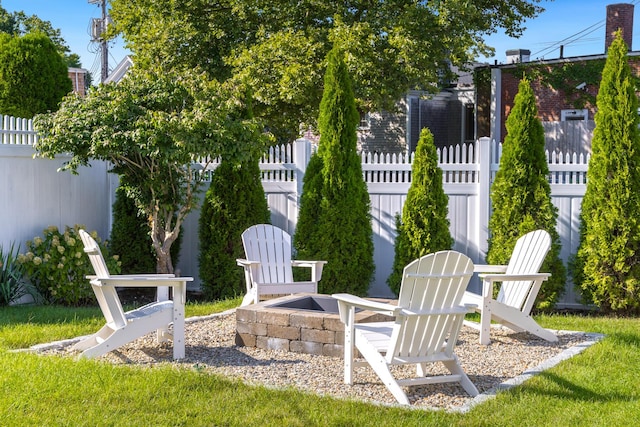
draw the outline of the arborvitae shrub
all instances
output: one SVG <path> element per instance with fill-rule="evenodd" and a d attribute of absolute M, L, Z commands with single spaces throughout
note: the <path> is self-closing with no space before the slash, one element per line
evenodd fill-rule
<path fill-rule="evenodd" d="M 402 215 L 396 218 L 397 236 L 395 243 L 395 254 L 392 272 L 387 281 L 388 285 L 394 293 L 399 294 L 403 269 L 410 262 L 424 255 L 442 250 L 450 249 L 454 242 L 449 230 L 448 209 L 448 197 L 445 193 L 442 184 L 442 171 L 438 166 L 438 159 L 432 133 L 426 127 L 422 132 L 416 148 L 412 168 L 412 179 L 403 208 Z"/>
<path fill-rule="evenodd" d="M 128 198 L 125 191 L 122 187 L 118 187 L 113 208 L 113 222 L 110 240 L 111 251 L 120 256 L 122 274 L 147 273 L 156 273 L 155 253 L 152 247 L 148 223 L 145 218 L 141 216 L 132 199 Z"/>
<path fill-rule="evenodd" d="M 124 187 L 117 187 L 115 201 L 113 205 L 113 222 L 109 244 L 111 252 L 119 255 L 121 263 L 121 270 L 123 274 L 129 274 L 156 273 L 157 260 L 150 235 L 149 223 L 136 207 L 134 201 L 127 196 Z M 181 246 L 182 232 L 171 248 L 173 265 L 177 265 Z"/>
<path fill-rule="evenodd" d="M 504 141 L 500 166 L 491 189 L 492 213 L 489 223 L 490 235 L 487 262 L 491 264 L 506 264 L 510 258 L 517 239 L 528 232 L 538 229 L 545 229 L 552 237 L 552 246 L 541 268 L 541 272 L 548 272 L 552 274 L 549 280 L 543 282 L 536 301 L 536 309 L 547 310 L 553 307 L 565 290 L 566 270 L 560 258 L 561 243 L 556 229 L 557 217 L 557 208 L 552 204 L 550 186 L 548 182 L 549 171 L 545 153 L 544 129 L 537 115 L 535 97 L 528 80 L 524 79 L 519 83 L 519 91 L 515 98 L 513 108 L 506 121 L 507 134 Z"/>
<path fill-rule="evenodd" d="M 356 131 L 359 121 L 359 114 L 356 108 L 352 85 L 341 51 L 336 47 L 328 54 L 328 65 L 325 73 L 323 98 L 320 107 L 319 123 L 320 139 L 317 156 L 306 172 L 298 226 L 294 238 L 298 259 L 327 260 L 318 289 L 323 293 L 346 292 L 358 295 L 366 295 L 375 268 L 373 260 L 373 235 L 369 211 L 370 205 L 368 190 L 363 178 L 361 165 L 357 150 L 357 138 Z"/>
<path fill-rule="evenodd" d="M 587 187 L 581 208 L 580 245 L 571 266 L 574 282 L 581 291 L 585 302 L 593 302 L 605 312 L 640 313 L 640 145 L 637 90 L 627 59 L 627 47 L 619 33 L 609 48 L 597 99 L 596 125 L 592 140 L 592 151 L 587 174 Z"/>
<path fill-rule="evenodd" d="M 247 293 L 243 269 L 237 265 L 236 259 L 245 257 L 241 236 L 245 229 L 255 224 L 270 223 L 270 213 L 262 185 L 258 159 L 256 158 L 245 163 L 235 164 L 223 159 L 213 174 L 211 183 L 202 206 L 199 223 L 199 237 L 200 243 L 199 270 L 203 293 L 206 299 L 215 300 L 238 296 Z"/>

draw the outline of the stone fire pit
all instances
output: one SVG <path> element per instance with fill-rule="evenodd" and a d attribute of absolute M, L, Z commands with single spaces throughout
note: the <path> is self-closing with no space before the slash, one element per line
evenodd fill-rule
<path fill-rule="evenodd" d="M 329 295 L 315 294 L 296 294 L 265 301 L 236 309 L 236 345 L 336 357 L 343 357 L 344 325 L 339 318 L 337 301 Z M 367 311 L 360 311 L 355 314 L 359 322 L 373 322 L 393 320 L 393 317 Z M 381 302 L 391 302 L 386 299 L 374 299 Z"/>

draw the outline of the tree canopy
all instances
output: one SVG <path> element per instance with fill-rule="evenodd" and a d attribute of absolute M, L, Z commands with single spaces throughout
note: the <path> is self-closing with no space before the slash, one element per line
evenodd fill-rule
<path fill-rule="evenodd" d="M 157 273 L 173 273 L 169 248 L 179 235 L 180 227 L 186 215 L 197 203 L 196 195 L 203 177 L 193 169 L 192 164 L 200 156 L 225 156 L 230 159 L 240 161 L 250 156 L 252 150 L 261 150 L 266 144 L 263 126 L 253 119 L 244 119 L 244 91 L 207 81 L 196 74 L 179 75 L 172 73 L 147 75 L 135 70 L 118 84 L 99 85 L 84 98 L 73 95 L 66 97 L 57 113 L 37 116 L 34 124 L 41 137 L 35 147 L 39 155 L 49 158 L 61 153 L 72 153 L 72 157 L 63 168 L 73 171 L 95 159 L 109 161 L 113 166 L 112 171 L 120 176 L 120 183 L 150 223 L 152 241 L 158 260 Z"/>
<path fill-rule="evenodd" d="M 199 67 L 218 80 L 233 78 L 246 82 L 254 91 L 256 115 L 264 117 L 282 140 L 297 136 L 300 124 L 315 125 L 322 93 L 322 80 L 326 57 L 333 44 L 339 42 L 345 49 L 348 70 L 353 79 L 357 105 L 360 110 L 393 110 L 396 101 L 411 89 L 438 88 L 446 78 L 452 65 L 465 68 L 480 54 L 492 53 L 492 49 L 484 43 L 483 37 L 503 28 L 508 35 L 517 36 L 522 32 L 524 21 L 541 13 L 540 0 L 484 0 L 480 1 L 454 0 L 443 2 L 397 0 L 371 1 L 304 0 L 293 2 L 286 0 L 194 0 L 182 3 L 169 0 L 111 0 L 111 10 L 115 32 L 120 32 L 139 66 L 166 69 Z"/>
<path fill-rule="evenodd" d="M 18 11 L 10 13 L 0 6 L 0 33 L 6 33 L 13 36 L 22 36 L 30 33 L 41 32 L 47 35 L 54 45 L 59 54 L 64 58 L 65 62 L 68 67 L 81 67 L 79 54 L 70 53 L 70 49 L 63 37 L 60 30 L 53 27 L 49 21 L 45 21 L 35 15 L 28 16 L 22 11 Z"/>
<path fill-rule="evenodd" d="M 5 33 L 0 33 L 0 113 L 25 118 L 31 118 L 36 114 L 57 110 L 60 102 L 65 95 L 72 91 L 72 83 L 68 76 L 68 70 L 63 58 L 59 55 L 50 39 L 43 33 L 38 32 L 27 34 L 23 36 L 11 36 Z"/>

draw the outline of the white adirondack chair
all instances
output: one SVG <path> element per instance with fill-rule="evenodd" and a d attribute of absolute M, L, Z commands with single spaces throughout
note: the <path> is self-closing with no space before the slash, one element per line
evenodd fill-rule
<path fill-rule="evenodd" d="M 551 236 L 544 230 L 536 230 L 520 237 L 517 241 L 508 264 L 504 266 L 488 265 L 476 265 L 474 271 L 478 273 L 483 282 L 482 295 L 466 291 L 463 297 L 463 303 L 474 305 L 477 312 L 481 313 L 481 323 L 466 321 L 465 324 L 480 330 L 480 343 L 486 345 L 490 343 L 491 320 L 517 332 L 526 331 L 548 341 L 554 342 L 558 340 L 556 335 L 540 326 L 530 315 L 534 303 L 543 281 L 548 279 L 550 273 L 539 273 L 540 268 L 551 246 Z M 496 282 L 502 283 L 497 298 L 493 298 L 493 287 Z"/>
<path fill-rule="evenodd" d="M 80 357 L 91 358 L 105 354 L 155 330 L 159 342 L 172 339 L 174 360 L 184 358 L 184 305 L 186 297 L 186 282 L 194 279 L 190 277 L 176 277 L 172 275 L 110 275 L 98 244 L 86 231 L 80 229 L 79 233 L 96 275 L 88 276 L 99 305 L 107 323 L 96 333 L 75 344 L 73 348 L 82 352 Z M 115 287 L 158 287 L 157 301 L 125 313 Z M 168 300 L 169 287 L 173 288 L 173 300 Z M 169 333 L 168 326 L 173 322 L 173 334 Z"/>
<path fill-rule="evenodd" d="M 470 309 L 459 304 L 473 271 L 473 264 L 469 258 L 455 251 L 443 251 L 421 257 L 405 267 L 397 306 L 367 300 L 347 294 L 333 294 L 338 301 L 341 322 L 345 323 L 344 364 L 345 383 L 353 384 L 353 367 L 370 365 L 399 403 L 410 404 L 402 386 L 406 386 L 458 381 L 471 396 L 476 396 L 478 391 L 461 367 L 454 352 L 457 339 L 465 315 Z M 395 316 L 395 322 L 356 323 L 356 308 L 379 312 Z M 390 370 L 391 365 L 416 364 L 416 378 L 396 379 Z M 440 362 L 451 372 L 447 375 L 427 376 L 426 364 Z M 364 356 L 364 361 L 354 360 L 355 348 Z"/>
<path fill-rule="evenodd" d="M 292 260 L 292 249 L 291 236 L 280 228 L 267 224 L 259 224 L 248 228 L 242 234 L 242 238 L 246 259 L 237 259 L 237 264 L 244 268 L 247 290 L 241 306 L 259 302 L 261 296 L 299 293 L 304 292 L 317 293 L 317 284 L 321 279 L 323 267 L 327 261 L 308 261 Z M 292 267 L 305 267 L 311 269 L 311 281 L 294 281 Z"/>

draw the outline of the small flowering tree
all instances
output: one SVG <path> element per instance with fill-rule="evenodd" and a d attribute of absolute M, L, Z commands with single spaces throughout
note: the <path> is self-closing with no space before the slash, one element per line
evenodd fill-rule
<path fill-rule="evenodd" d="M 72 228 L 67 226 L 64 233 L 60 233 L 57 227 L 51 226 L 43 230 L 43 237 L 38 236 L 27 242 L 27 253 L 18 255 L 18 262 L 23 266 L 26 277 L 44 298 L 47 302 L 75 307 L 93 302 L 94 296 L 91 287 L 87 286 L 86 276 L 94 273 L 87 256 L 84 252 L 84 247 L 77 231 L 85 227 L 77 224 Z M 98 242 L 105 257 L 110 273 L 117 274 L 121 271 L 118 256 L 106 256 L 109 252 L 107 245 L 99 239 L 97 232 L 93 231 L 91 235 Z"/>
<path fill-rule="evenodd" d="M 40 156 L 50 158 L 63 153 L 72 153 L 72 157 L 63 168 L 73 172 L 93 159 L 106 161 L 113 165 L 111 171 L 119 175 L 121 185 L 143 216 L 148 219 L 152 245 L 156 252 L 156 273 L 175 273 L 171 257 L 171 247 L 178 238 L 183 220 L 199 201 L 197 195 L 202 186 L 203 176 L 192 166 L 196 160 L 224 155 L 234 161 L 241 161 L 250 156 L 254 149 L 262 149 L 266 143 L 264 128 L 257 121 L 244 118 L 243 112 L 246 108 L 244 90 L 236 87 L 227 87 L 206 79 L 197 72 L 156 74 L 135 70 L 116 85 L 104 84 L 90 91 L 87 97 L 68 96 L 56 113 L 35 116 L 34 124 L 41 137 L 35 147 Z"/>

